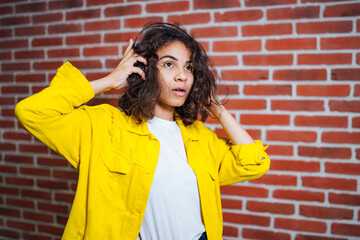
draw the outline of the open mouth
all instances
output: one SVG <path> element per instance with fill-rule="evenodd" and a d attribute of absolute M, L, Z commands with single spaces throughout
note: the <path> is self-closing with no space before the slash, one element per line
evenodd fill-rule
<path fill-rule="evenodd" d="M 176 95 L 180 96 L 184 96 L 186 94 L 186 90 L 183 88 L 176 88 L 172 90 Z"/>

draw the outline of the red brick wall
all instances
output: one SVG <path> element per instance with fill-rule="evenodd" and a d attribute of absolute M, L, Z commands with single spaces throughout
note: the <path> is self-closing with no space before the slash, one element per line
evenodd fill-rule
<path fill-rule="evenodd" d="M 72 0 L 58 1 L 2 0 L 0 4 L 0 94 L 0 239 L 33 239 L 42 240 L 59 239 L 63 231 L 76 187 L 77 172 L 62 158 L 56 155 L 26 132 L 15 119 L 13 110 L 16 103 L 21 99 L 39 91 L 48 85 L 56 70 L 65 61 L 70 61 L 82 71 L 90 80 L 103 76 L 112 70 L 119 60 L 129 38 L 134 38 L 143 24 L 149 21 L 176 21 L 181 23 L 197 37 L 208 51 L 222 79 L 220 83 L 220 94 L 228 91 L 227 107 L 255 138 L 263 140 L 269 147 L 272 163 L 270 172 L 260 179 L 222 188 L 225 226 L 224 235 L 226 239 L 279 239 L 283 240 L 360 239 L 360 114 L 360 2 L 356 0 L 343 1 L 329 0 L 195 0 L 165 1 L 107 0 Z M 117 95 L 113 92 L 96 97 L 93 103 L 106 102 L 115 104 Z M 209 126 L 222 135 L 219 125 L 210 119 Z"/>

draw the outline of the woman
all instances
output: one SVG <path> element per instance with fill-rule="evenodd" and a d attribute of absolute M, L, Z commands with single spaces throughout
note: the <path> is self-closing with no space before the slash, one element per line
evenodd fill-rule
<path fill-rule="evenodd" d="M 215 95 L 215 80 L 207 64 L 208 58 L 198 42 L 177 26 L 164 23 L 149 24 L 144 28 L 141 42 L 134 44 L 131 39 L 120 63 L 112 73 L 101 79 L 89 82 L 85 78 L 78 70 L 69 63 L 65 63 L 59 70 L 48 88 L 20 102 L 15 110 L 18 119 L 28 131 L 54 150 L 64 156 L 79 172 L 78 186 L 70 215 L 62 239 L 144 239 L 209 239 L 217 240 L 222 238 L 222 212 L 219 186 L 257 178 L 263 175 L 269 168 L 270 161 L 261 142 L 253 140 L 217 99 Z M 122 88 L 127 88 L 119 101 L 120 110 L 107 104 L 91 107 L 82 105 L 99 93 Z M 214 132 L 206 128 L 201 121 L 196 121 L 199 115 L 203 121 L 210 113 L 217 119 L 229 136 L 231 142 L 218 138 Z"/>

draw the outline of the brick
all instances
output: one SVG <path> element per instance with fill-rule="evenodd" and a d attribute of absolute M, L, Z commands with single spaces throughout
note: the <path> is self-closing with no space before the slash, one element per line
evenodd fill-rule
<path fill-rule="evenodd" d="M 17 231 L 10 230 L 7 228 L 0 228 L 0 236 L 5 236 L 3 237 L 11 238 L 20 239 L 20 233 Z"/>
<path fill-rule="evenodd" d="M 55 178 L 66 179 L 73 180 L 77 180 L 78 178 L 78 172 L 74 170 L 70 171 L 60 170 L 55 170 L 53 171 L 53 175 Z"/>
<path fill-rule="evenodd" d="M 14 85 L 8 85 L 6 86 L 2 86 L 1 91 L 2 94 L 28 94 L 29 92 L 29 88 L 28 86 Z"/>
<path fill-rule="evenodd" d="M 331 21 L 320 21 L 322 22 L 317 22 L 297 23 L 296 26 L 296 32 L 299 34 L 317 34 L 336 33 L 348 33 L 352 32 L 353 28 L 352 23 L 351 21 L 339 21 L 335 22 Z"/>
<path fill-rule="evenodd" d="M 359 49 L 360 47 L 360 37 L 336 37 L 332 38 L 324 38 L 320 39 L 320 49 L 323 50 L 332 50 L 351 49 Z"/>
<path fill-rule="evenodd" d="M 215 15 L 215 22 L 228 22 L 255 21 L 260 19 L 263 18 L 263 11 L 259 10 L 240 10 L 238 11 L 234 11 L 216 12 Z"/>
<path fill-rule="evenodd" d="M 318 100 L 271 100 L 271 109 L 273 110 L 294 111 L 323 111 L 324 109 L 324 101 Z"/>
<path fill-rule="evenodd" d="M 0 97 L 0 105 L 3 106 L 10 105 L 14 105 L 15 103 L 15 98 L 13 97 Z"/>
<path fill-rule="evenodd" d="M 301 234 L 297 234 L 295 238 L 295 240 L 346 240 L 348 239 L 341 238 L 329 237 L 321 236 L 305 235 Z"/>
<path fill-rule="evenodd" d="M 239 231 L 237 227 L 225 226 L 223 226 L 223 235 L 226 236 L 234 237 L 238 237 L 238 231 Z"/>
<path fill-rule="evenodd" d="M 275 66 L 288 65 L 292 65 L 293 63 L 293 55 L 289 54 L 280 54 L 278 55 L 244 55 L 243 58 L 243 64 L 247 66 Z"/>
<path fill-rule="evenodd" d="M 23 208 L 31 208 L 31 209 L 35 208 L 35 206 L 34 201 L 30 200 L 19 199 L 11 198 L 8 197 L 6 200 L 6 205 L 18 207 Z"/>
<path fill-rule="evenodd" d="M 360 16 L 360 4 L 337 4 L 339 5 L 327 6 L 326 6 L 323 15 L 324 13 L 324 17 L 345 17 L 356 16 Z"/>
<path fill-rule="evenodd" d="M 219 95 L 226 95 L 224 96 L 233 95 L 238 95 L 239 93 L 239 86 L 237 85 L 230 85 L 218 84 L 217 87 L 216 94 Z"/>
<path fill-rule="evenodd" d="M 120 17 L 130 15 L 134 15 L 141 14 L 142 10 L 141 9 L 141 5 L 129 5 L 125 6 L 121 6 L 111 7 L 107 7 L 104 12 L 105 16 L 108 17 Z"/>
<path fill-rule="evenodd" d="M 349 85 L 298 85 L 296 91 L 298 96 L 310 96 L 329 97 L 342 97 L 349 96 L 351 90 Z"/>
<path fill-rule="evenodd" d="M 273 198 L 300 201 L 322 202 L 324 202 L 325 197 L 323 192 L 314 192 L 302 190 L 279 189 L 278 189 L 277 189 L 273 191 Z"/>
<path fill-rule="evenodd" d="M 246 209 L 250 211 L 259 212 L 266 212 L 274 214 L 282 214 L 289 215 L 294 214 L 295 210 L 295 208 L 293 204 L 289 204 L 268 202 L 248 201 L 246 205 Z"/>
<path fill-rule="evenodd" d="M 80 50 L 77 48 L 69 48 L 65 49 L 56 49 L 48 50 L 47 52 L 47 56 L 50 58 L 60 58 L 75 57 L 79 57 L 80 55 Z"/>
<path fill-rule="evenodd" d="M 274 125 L 281 126 L 285 126 L 290 124 L 290 119 L 289 115 L 285 115 L 277 114 L 278 115 L 272 114 L 267 114 L 269 115 L 261 114 L 244 114 L 240 116 L 241 122 L 241 123 L 247 125 L 263 125 L 270 126 Z"/>
<path fill-rule="evenodd" d="M 163 18 L 162 17 L 158 17 L 154 16 L 155 17 L 145 17 L 129 18 L 124 20 L 124 25 L 125 27 L 134 28 L 140 28 L 144 26 L 146 24 L 150 22 L 163 22 Z"/>
<path fill-rule="evenodd" d="M 290 85 L 267 85 L 261 84 L 263 85 L 245 85 L 243 88 L 243 93 L 246 95 L 251 95 L 270 96 L 291 96 L 292 94 L 292 86 Z"/>
<path fill-rule="evenodd" d="M 56 180 L 57 181 L 49 180 L 37 180 L 37 185 L 39 188 L 56 189 L 61 189 L 65 190 L 68 189 L 68 185 L 67 182 L 63 182 Z"/>
<path fill-rule="evenodd" d="M 330 192 L 329 195 L 329 202 L 332 204 L 337 204 L 355 206 L 359 206 L 360 204 L 360 195 L 349 194 L 345 193 L 334 193 Z"/>
<path fill-rule="evenodd" d="M 75 196 L 74 194 L 64 193 L 55 193 L 55 200 L 58 201 L 62 202 L 73 203 L 73 201 Z"/>
<path fill-rule="evenodd" d="M 360 80 L 360 68 L 355 68 L 357 69 L 332 69 L 331 72 L 331 79 L 334 80 L 345 80 L 343 81 L 356 80 L 356 81 Z"/>
<path fill-rule="evenodd" d="M 222 197 L 221 201 L 222 205 L 223 208 L 228 209 L 240 209 L 241 211 L 242 207 L 242 202 L 241 200 L 231 199 L 223 199 Z"/>
<path fill-rule="evenodd" d="M 13 82 L 13 74 L 0 74 L 0 81 L 4 83 L 5 82 Z M 6 66 L 9 70 L 7 71 L 13 71 L 10 69 L 15 68 L 17 67 L 13 64 L 8 64 L 10 65 L 3 64 L 2 66 L 2 70 L 5 71 L 7 70 L 4 70 L 4 66 Z"/>
<path fill-rule="evenodd" d="M 57 0 L 59 1 L 55 1 L 49 2 L 49 8 L 50 10 L 63 9 L 67 9 L 67 8 L 71 9 L 81 7 L 84 5 L 83 0 Z"/>
<path fill-rule="evenodd" d="M 1 53 L 0 54 L 0 60 L 11 60 L 12 58 L 12 53 L 10 52 L 3 52 Z"/>
<path fill-rule="evenodd" d="M 302 220 L 283 218 L 276 218 L 275 221 L 275 225 L 274 223 L 275 228 L 286 229 L 290 230 L 301 231 L 319 233 L 325 233 L 327 229 L 326 223 L 324 222 L 316 221 Z"/>
<path fill-rule="evenodd" d="M 25 175 L 40 176 L 50 176 L 50 169 L 42 169 L 38 167 L 29 167 L 21 166 L 20 169 L 20 173 Z"/>
<path fill-rule="evenodd" d="M 238 60 L 237 56 L 210 56 L 210 62 L 215 66 L 234 66 L 238 65 Z"/>
<path fill-rule="evenodd" d="M 271 159 L 271 164 L 270 168 L 271 170 L 280 171 L 286 171 L 305 172 L 320 172 L 320 163 L 317 161 L 307 161 L 287 160 L 281 160 Z"/>
<path fill-rule="evenodd" d="M 40 240 L 52 240 L 52 238 L 47 236 L 36 234 L 24 232 L 23 234 L 22 232 L 23 238 L 25 240 L 35 240 L 33 239 Z"/>
<path fill-rule="evenodd" d="M 89 44 L 93 44 L 100 43 L 101 41 L 101 35 L 99 34 L 94 34 L 92 35 L 88 35 L 74 36 L 70 36 L 66 37 L 66 45 L 78 45 Z"/>
<path fill-rule="evenodd" d="M 287 186 L 296 186 L 297 184 L 297 180 L 296 176 L 281 175 L 267 174 L 260 178 L 253 180 L 250 181 L 251 183 L 260 184 L 274 185 Z"/>
<path fill-rule="evenodd" d="M 267 153 L 271 155 L 277 155 L 288 156 L 292 156 L 294 155 L 294 151 L 293 146 L 279 145 L 272 144 L 270 148 L 267 149 Z"/>
<path fill-rule="evenodd" d="M 292 25 L 287 23 L 283 23 L 285 24 L 276 24 L 256 25 L 246 25 L 242 27 L 242 36 L 247 36 L 245 37 L 254 36 L 262 36 L 281 35 L 285 35 L 292 34 Z"/>
<path fill-rule="evenodd" d="M 285 130 L 270 130 L 266 131 L 266 140 L 271 141 L 283 141 L 288 142 L 286 141 L 293 142 L 315 142 L 317 138 L 317 133 L 312 131 L 307 131 L 291 130 L 293 131 Z"/>
<path fill-rule="evenodd" d="M 52 25 L 48 26 L 48 30 L 49 34 L 55 34 L 72 33 L 81 32 L 82 30 L 82 25 L 80 24 L 55 24 L 57 25 Z"/>
<path fill-rule="evenodd" d="M 38 165 L 48 166 L 59 167 L 68 166 L 68 161 L 63 158 L 59 159 L 53 158 L 41 157 L 37 157 L 37 161 Z"/>
<path fill-rule="evenodd" d="M 17 209 L 13 209 L 8 207 L 6 208 L 0 207 L 0 214 L 1 216 L 10 217 L 19 218 L 20 216 L 20 211 Z"/>
<path fill-rule="evenodd" d="M 243 81 L 253 81 L 268 80 L 269 78 L 269 71 L 267 70 L 222 70 L 221 73 L 221 79 L 224 80 Z"/>
<path fill-rule="evenodd" d="M 85 31 L 97 31 L 112 30 L 116 30 L 120 29 L 120 20 L 108 20 L 104 21 L 99 21 L 89 22 L 85 22 Z"/>
<path fill-rule="evenodd" d="M 24 219 L 37 221 L 44 222 L 52 222 L 53 220 L 53 218 L 51 214 L 41 213 L 34 212 L 24 211 L 23 215 Z"/>
<path fill-rule="evenodd" d="M 302 81 L 319 81 L 326 80 L 327 78 L 327 74 L 325 69 L 288 69 L 284 70 L 275 70 L 273 74 L 273 79 L 276 80 L 284 80 L 289 81 L 287 80 Z"/>
<path fill-rule="evenodd" d="M 320 14 L 320 7 L 318 6 L 308 6 L 304 7 L 284 8 L 279 8 L 271 9 L 267 10 L 267 19 L 270 20 L 274 20 L 295 19 L 304 19 L 319 18 Z"/>
<path fill-rule="evenodd" d="M 357 181 L 354 179 L 343 179 L 339 178 L 323 177 L 316 177 L 304 176 L 300 179 L 302 179 L 302 186 L 307 187 L 315 188 L 328 189 L 332 189 L 350 191 L 356 191 L 357 187 Z"/>
<path fill-rule="evenodd" d="M 33 65 L 33 69 L 38 70 L 55 70 L 63 65 L 63 61 L 44 61 L 40 62 L 34 62 Z"/>
<path fill-rule="evenodd" d="M 31 46 L 34 47 L 40 47 L 57 46 L 62 46 L 63 43 L 62 38 L 63 37 L 49 37 L 47 38 L 34 38 L 31 42 Z"/>
<path fill-rule="evenodd" d="M 331 131 L 327 132 L 323 132 L 322 135 L 322 142 L 331 143 L 344 143 L 359 144 L 360 142 L 360 132 L 338 132 Z"/>
<path fill-rule="evenodd" d="M 167 13 L 172 12 L 185 11 L 189 10 L 189 2 L 187 1 L 174 1 L 170 2 L 166 2 L 158 3 L 147 4 L 145 8 L 147 13 L 161 13 L 165 12 Z"/>
<path fill-rule="evenodd" d="M 298 2 L 295 0 L 247 0 L 245 4 L 245 5 L 249 7 L 260 6 L 264 6 L 281 5 L 291 4 L 295 4 Z"/>
<path fill-rule="evenodd" d="M 352 219 L 354 214 L 353 210 L 341 208 L 327 207 L 316 206 L 300 205 L 300 215 L 303 216 L 312 218 L 329 219 L 337 219 L 335 220 L 344 219 Z"/>
<path fill-rule="evenodd" d="M 297 38 L 295 39 L 270 39 L 266 40 L 266 43 L 265 48 L 268 50 L 277 50 L 275 51 L 282 50 L 303 50 L 316 49 L 317 47 L 316 38 Z"/>
<path fill-rule="evenodd" d="M 87 0 L 87 6 L 105 5 L 108 4 L 116 3 L 116 4 L 125 2 L 122 0 L 104 0 L 100 2 L 97 0 Z"/>
<path fill-rule="evenodd" d="M 331 232 L 332 234 L 336 234 L 350 236 L 354 236 L 359 237 L 360 235 L 360 225 L 343 223 L 332 223 L 331 226 Z"/>
<path fill-rule="evenodd" d="M 0 193 L 2 194 L 13 195 L 17 196 L 19 194 L 19 190 L 17 188 L 11 187 L 0 186 Z M 0 215 L 2 215 L 1 212 L 1 208 L 0 211 Z"/>
<path fill-rule="evenodd" d="M 68 207 L 64 205 L 54 204 L 42 202 L 38 202 L 37 206 L 39 210 L 45 211 L 51 213 L 49 212 L 58 213 L 64 213 L 64 214 L 68 213 Z"/>
<path fill-rule="evenodd" d="M 329 103 L 329 107 L 331 111 L 346 112 L 360 112 L 360 101 L 348 101 L 334 100 L 330 100 Z"/>
<path fill-rule="evenodd" d="M 40 59 L 44 58 L 45 54 L 44 55 L 44 50 L 30 50 L 26 51 L 18 51 L 14 53 L 15 60 L 16 59 L 37 59 L 41 58 Z"/>
<path fill-rule="evenodd" d="M 200 24 L 209 23 L 211 18 L 209 13 L 205 12 L 207 13 L 195 13 L 176 15 L 169 15 L 168 18 L 168 22 L 171 23 L 177 23 L 181 22 L 181 24 L 186 25 L 196 24 Z"/>
<path fill-rule="evenodd" d="M 125 42 L 127 43 L 130 39 L 134 39 L 137 35 L 139 33 L 135 32 L 124 32 L 120 33 L 111 33 L 105 34 L 104 40 L 105 38 L 105 43 L 114 43 Z M 118 62 L 118 59 L 117 60 Z"/>
<path fill-rule="evenodd" d="M 197 38 L 201 38 L 220 37 L 236 37 L 238 34 L 238 29 L 237 27 L 229 26 L 222 26 L 220 27 L 211 27 L 193 28 L 191 31 L 192 34 Z"/>
<path fill-rule="evenodd" d="M 61 236 L 63 232 L 63 227 L 59 227 L 46 225 L 38 225 L 38 228 L 39 232 L 52 234 L 55 235 Z"/>
<path fill-rule="evenodd" d="M 267 240 L 271 239 L 274 240 L 291 240 L 291 238 L 290 234 L 286 233 L 269 231 L 266 230 L 256 229 L 243 228 L 242 231 L 242 237 L 248 239 Z"/>
<path fill-rule="evenodd" d="M 25 189 L 21 189 L 21 196 L 23 197 L 27 197 L 36 199 L 40 199 L 51 200 L 51 192 L 47 191 L 33 190 Z"/>
<path fill-rule="evenodd" d="M 345 54 L 340 53 L 337 53 L 333 54 L 300 54 L 296 57 L 298 57 L 297 64 L 302 65 L 332 65 L 347 64 L 351 64 L 352 62 L 352 54 L 344 53 Z M 341 72 L 342 69 L 337 69 Z M 334 69 L 331 70 L 334 71 Z"/>
<path fill-rule="evenodd" d="M 14 220 L 9 220 L 11 219 L 7 220 L 7 225 L 8 227 L 22 230 L 29 231 L 33 231 L 35 230 L 35 226 L 34 224 L 22 221 Z"/>
<path fill-rule="evenodd" d="M 14 6 L 3 6 L 5 7 L 0 7 L 0 13 L 1 15 L 12 14 L 14 12 L 13 7 Z"/>
<path fill-rule="evenodd" d="M 45 27 L 43 26 L 38 26 L 32 27 L 26 26 L 28 27 L 16 28 L 15 31 L 15 36 L 24 36 L 41 35 L 45 35 Z"/>
<path fill-rule="evenodd" d="M 0 48 L 6 49 L 21 48 L 27 48 L 29 44 L 27 39 L 22 40 L 18 40 L 14 39 L 16 40 L 2 40 L 0 43 Z"/>
<path fill-rule="evenodd" d="M 14 177 L 7 177 L 5 178 L 5 182 L 10 185 L 27 186 L 34 186 L 34 180 L 30 178 L 26 178 L 18 176 Z M 14 172 L 17 173 L 17 171 Z"/>
<path fill-rule="evenodd" d="M 248 99 L 244 99 L 240 100 L 241 99 L 230 99 L 226 102 L 225 106 L 229 109 L 253 110 L 257 110 L 266 109 L 266 100 L 258 100 L 254 99 L 252 100 Z"/>
<path fill-rule="evenodd" d="M 105 47 L 85 47 L 83 50 L 83 55 L 86 57 L 101 56 L 105 56 L 112 55 L 116 56 L 119 54 L 117 46 L 107 46 Z"/>
<path fill-rule="evenodd" d="M 16 145 L 12 143 L 0 143 L 0 150 L 5 151 L 15 151 L 16 149 Z"/>
<path fill-rule="evenodd" d="M 12 26 L 16 25 L 29 24 L 30 22 L 30 17 L 28 16 L 17 16 L 13 17 L 4 17 L 0 20 L 1 26 Z"/>
<path fill-rule="evenodd" d="M 317 127 L 321 127 L 328 128 L 328 127 L 333 128 L 347 128 L 348 126 L 348 118 L 345 116 L 295 116 L 294 120 L 295 126 Z"/>
<path fill-rule="evenodd" d="M 353 117 L 352 120 L 352 127 L 355 128 L 360 128 L 360 117 Z"/>
<path fill-rule="evenodd" d="M 101 16 L 101 10 L 99 9 L 87 9 L 85 10 L 80 10 L 76 11 L 66 12 L 66 21 L 79 20 L 85 19 L 86 21 L 87 19 L 100 18 Z"/>
<path fill-rule="evenodd" d="M 243 186 L 230 185 L 228 186 L 222 186 L 221 189 L 221 194 L 228 195 L 232 195 L 248 197 L 255 197 L 264 198 L 268 197 L 268 190 L 264 188 L 259 187 Z"/>
<path fill-rule="evenodd" d="M 32 22 L 36 24 L 37 23 L 44 23 L 57 22 L 62 21 L 63 17 L 63 14 L 59 12 L 60 13 L 43 13 L 39 15 L 36 15 L 32 16 Z"/>
<path fill-rule="evenodd" d="M 13 120 L 0 120 L 0 124 L 2 127 L 3 128 L 14 128 L 15 126 L 15 124 Z M 0 150 L 2 147 L 5 148 L 8 146 L 10 148 L 4 150 L 12 150 L 13 146 L 11 145 L 7 145 L 5 142 L 3 146 L 0 146 Z"/>
<path fill-rule="evenodd" d="M 258 216 L 247 214 L 233 213 L 225 212 L 224 211 L 223 216 L 225 222 L 234 223 L 245 225 L 265 226 L 269 226 L 270 224 L 270 217 Z"/>
<path fill-rule="evenodd" d="M 15 8 L 16 13 L 27 13 L 32 12 L 30 13 L 37 12 L 42 12 L 46 11 L 46 3 L 44 2 L 40 2 L 38 3 L 20 4 L 16 5 Z"/>
<path fill-rule="evenodd" d="M 195 0 L 193 1 L 194 7 L 194 9 L 210 9 L 227 8 L 240 7 L 240 2 L 237 0 L 219 1 L 215 1 L 199 0 Z"/>
<path fill-rule="evenodd" d="M 102 68 L 102 64 L 100 60 L 75 60 L 71 63 L 79 69 L 97 69 Z"/>
<path fill-rule="evenodd" d="M 214 41 L 213 46 L 213 51 L 216 52 L 240 52 L 249 51 L 253 52 L 254 51 L 261 51 L 261 40 L 242 40 L 240 41 Z"/>
<path fill-rule="evenodd" d="M 351 155 L 351 150 L 350 148 L 332 147 L 317 147 L 299 146 L 298 148 L 298 152 L 299 156 L 312 157 L 322 158 L 337 159 L 350 159 L 352 154 Z"/>

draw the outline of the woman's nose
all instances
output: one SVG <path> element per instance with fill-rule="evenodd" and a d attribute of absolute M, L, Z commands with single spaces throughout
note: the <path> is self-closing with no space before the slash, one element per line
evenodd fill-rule
<path fill-rule="evenodd" d="M 187 79 L 186 75 L 183 69 L 179 69 L 179 70 L 176 76 L 175 75 L 175 80 L 178 81 L 186 81 Z"/>

